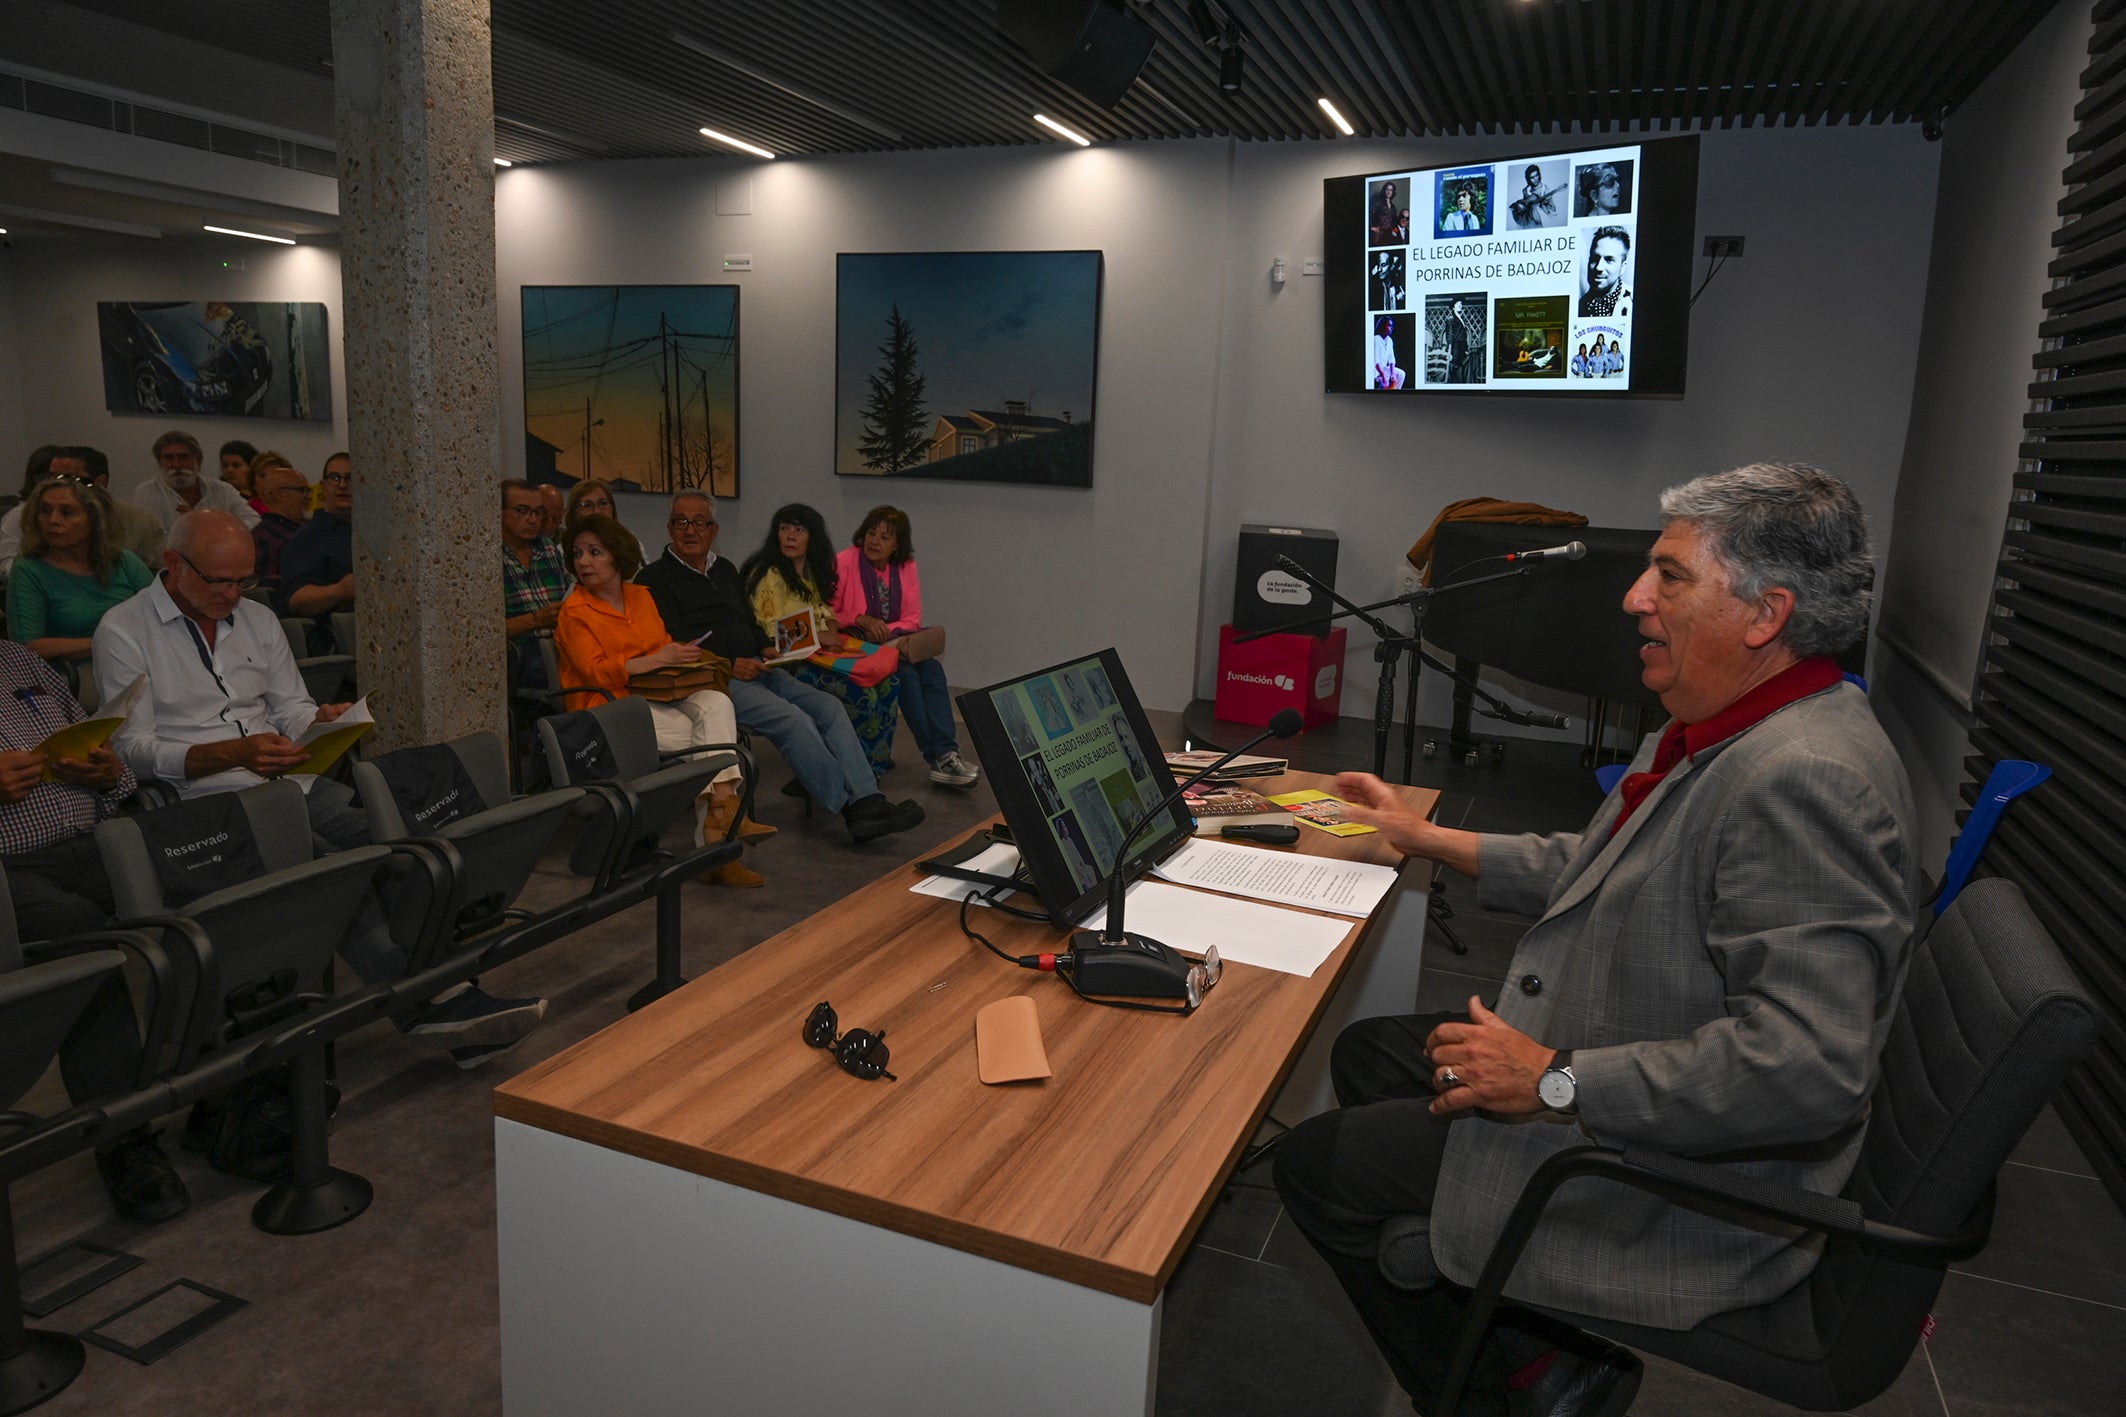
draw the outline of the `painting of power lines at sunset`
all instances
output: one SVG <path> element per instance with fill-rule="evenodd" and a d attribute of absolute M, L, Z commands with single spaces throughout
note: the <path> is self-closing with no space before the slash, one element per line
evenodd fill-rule
<path fill-rule="evenodd" d="M 621 489 L 660 493 L 698 487 L 722 498 L 738 495 L 738 286 L 732 285 L 526 287 L 522 291 L 527 477 L 566 484 L 585 477 L 598 477 Z"/>

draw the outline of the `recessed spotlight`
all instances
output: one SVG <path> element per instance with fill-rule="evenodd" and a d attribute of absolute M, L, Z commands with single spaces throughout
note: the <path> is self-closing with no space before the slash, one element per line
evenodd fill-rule
<path fill-rule="evenodd" d="M 704 136 L 716 141 L 768 160 L 773 160 L 776 154 L 765 149 L 703 126 L 699 131 Z"/>
<path fill-rule="evenodd" d="M 210 232 L 277 244 L 292 245 L 298 244 L 292 239 L 211 225 L 205 225 L 203 229 Z"/>
<path fill-rule="evenodd" d="M 1035 122 L 1082 147 L 1090 147 L 1091 140 L 1066 126 L 1040 113 L 1035 113 L 1032 118 Z"/>
<path fill-rule="evenodd" d="M 495 166 L 501 168 L 509 168 L 513 165 L 510 160 L 499 157 L 492 159 Z"/>
<path fill-rule="evenodd" d="M 1318 105 L 1344 136 L 1355 136 L 1355 130 L 1328 98 L 1322 97 L 1317 100 Z"/>
<path fill-rule="evenodd" d="M 1244 50 L 1237 44 L 1230 44 L 1223 50 L 1219 74 L 1219 88 L 1228 95 L 1239 93 L 1243 86 Z"/>

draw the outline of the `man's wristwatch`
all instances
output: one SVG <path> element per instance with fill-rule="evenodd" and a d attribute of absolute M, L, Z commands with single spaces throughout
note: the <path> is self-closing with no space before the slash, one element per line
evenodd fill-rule
<path fill-rule="evenodd" d="M 1572 1050 L 1558 1050 L 1551 1064 L 1540 1077 L 1538 1085 L 1539 1099 L 1547 1109 L 1562 1115 L 1573 1116 L 1577 1114 L 1577 1080 L 1571 1066 Z"/>

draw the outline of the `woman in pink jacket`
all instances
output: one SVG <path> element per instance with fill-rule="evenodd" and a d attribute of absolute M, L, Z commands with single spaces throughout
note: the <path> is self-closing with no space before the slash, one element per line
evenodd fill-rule
<path fill-rule="evenodd" d="M 875 643 L 901 645 L 903 661 L 896 675 L 901 710 L 936 783 L 963 788 L 978 782 L 980 772 L 959 754 L 951 696 L 941 661 L 934 657 L 911 663 L 904 637 L 923 626 L 919 572 L 914 557 L 911 526 L 906 513 L 887 504 L 868 511 L 849 547 L 838 553 L 834 613 L 841 626 Z"/>

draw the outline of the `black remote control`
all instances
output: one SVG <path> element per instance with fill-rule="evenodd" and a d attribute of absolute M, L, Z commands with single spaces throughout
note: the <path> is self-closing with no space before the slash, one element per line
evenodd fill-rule
<path fill-rule="evenodd" d="M 1238 824 L 1221 827 L 1220 835 L 1224 838 L 1249 841 L 1268 845 L 1291 845 L 1299 840 L 1300 830 L 1296 825 L 1282 824 Z"/>

